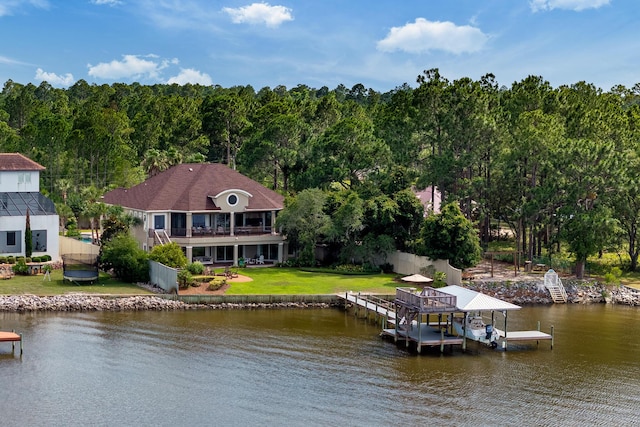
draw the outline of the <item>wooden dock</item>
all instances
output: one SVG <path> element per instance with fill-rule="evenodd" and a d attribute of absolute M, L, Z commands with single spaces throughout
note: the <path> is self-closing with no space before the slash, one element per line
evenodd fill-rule
<path fill-rule="evenodd" d="M 395 342 L 404 342 L 407 347 L 414 343 L 419 353 L 424 346 L 434 347 L 439 346 L 442 352 L 445 345 L 461 345 L 463 351 L 467 350 L 467 340 L 480 342 L 494 348 L 499 346 L 506 351 L 510 342 L 525 341 L 550 341 L 552 349 L 554 345 L 554 331 L 551 325 L 551 334 L 540 332 L 540 321 L 537 330 L 517 331 L 507 331 L 506 312 L 520 307 L 476 292 L 453 286 L 438 290 L 425 287 L 418 295 L 413 288 L 405 289 L 397 287 L 395 300 L 391 302 L 372 295 L 349 292 L 338 296 L 353 305 L 355 316 L 360 317 L 360 312 L 364 311 L 367 318 L 372 315 L 381 320 L 382 328 L 381 336 L 393 338 Z M 462 331 L 454 330 L 455 313 L 462 313 L 466 319 L 470 312 L 476 312 L 484 309 L 491 311 L 491 323 L 495 332 L 492 339 L 486 340 L 474 333 L 467 333 L 463 325 Z M 496 329 L 494 315 L 495 310 L 504 313 L 504 330 Z M 437 322 L 432 322 L 432 316 L 437 316 Z"/>
<path fill-rule="evenodd" d="M 23 343 L 22 334 L 18 334 L 13 331 L 11 332 L 0 332 L 0 342 L 12 342 L 12 351 L 15 351 L 15 344 L 16 342 L 20 342 L 20 353 L 22 356 L 23 350 Z"/>
<path fill-rule="evenodd" d="M 437 328 L 427 323 L 414 323 L 407 328 L 389 329 L 383 329 L 381 335 L 393 338 L 395 342 L 404 341 L 407 347 L 411 343 L 415 343 L 417 351 L 420 352 L 423 347 L 440 347 L 440 351 L 443 352 L 446 345 L 463 345 L 465 341 L 463 337 L 449 335 L 444 328 Z"/>
<path fill-rule="evenodd" d="M 501 344 L 503 349 L 507 349 L 507 342 L 513 342 L 536 341 L 537 344 L 540 341 L 550 341 L 551 348 L 553 348 L 554 342 L 554 328 L 552 325 L 550 334 L 548 334 L 539 330 L 517 331 L 510 331 L 506 333 L 502 330 L 495 328 L 495 329 L 499 336 L 499 341 Z"/>
<path fill-rule="evenodd" d="M 388 301 L 372 295 L 347 292 L 344 294 L 338 294 L 338 296 L 346 301 L 354 304 L 357 310 L 361 308 L 369 312 L 371 312 L 385 319 L 386 324 L 391 325 L 395 324 L 395 309 L 394 304 Z"/>
<path fill-rule="evenodd" d="M 422 347 L 439 347 L 442 352 L 445 345 L 463 345 L 464 341 L 464 337 L 453 336 L 447 333 L 447 324 L 438 322 L 422 322 L 418 324 L 416 320 L 409 325 L 400 325 L 397 329 L 395 328 L 396 318 L 396 311 L 395 304 L 372 295 L 353 293 L 345 293 L 338 296 L 346 301 L 354 304 L 357 316 L 359 310 L 366 310 L 367 316 L 372 313 L 383 320 L 383 328 L 380 336 L 393 338 L 396 343 L 400 341 L 405 343 L 407 348 L 411 342 L 415 344 L 418 352 L 420 352 Z"/>

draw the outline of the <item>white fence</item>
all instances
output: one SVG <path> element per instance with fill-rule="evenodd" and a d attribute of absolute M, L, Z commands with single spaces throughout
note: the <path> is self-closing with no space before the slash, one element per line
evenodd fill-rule
<path fill-rule="evenodd" d="M 173 293 L 177 294 L 178 290 L 177 276 L 178 270 L 154 261 L 149 261 L 150 269 L 150 282 L 155 285 L 161 288 L 168 293 Z"/>
<path fill-rule="evenodd" d="M 434 267 L 435 271 L 446 273 L 446 281 L 447 285 L 460 285 L 462 281 L 462 271 L 449 265 L 448 260 L 432 260 L 427 257 L 397 251 L 389 255 L 387 259 L 389 263 L 393 265 L 396 273 L 405 275 L 420 274 L 422 269 L 426 268 L 431 265 Z"/>

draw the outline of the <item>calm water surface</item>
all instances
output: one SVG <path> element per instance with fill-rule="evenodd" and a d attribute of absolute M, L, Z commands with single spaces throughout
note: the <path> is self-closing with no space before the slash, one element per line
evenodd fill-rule
<path fill-rule="evenodd" d="M 338 310 L 286 310 L 46 314 L 0 313 L 0 329 L 24 332 L 25 354 L 11 354 L 11 344 L 0 343 L 0 426 L 96 425 L 139 426 L 357 425 L 364 426 L 413 425 L 640 425 L 640 308 L 573 305 L 527 308 L 509 316 L 509 329 L 534 329 L 539 319 L 544 330 L 555 324 L 556 344 L 552 351 L 547 343 L 514 347 L 506 353 L 472 346 L 470 352 L 411 354 L 378 337 L 379 327 Z"/>

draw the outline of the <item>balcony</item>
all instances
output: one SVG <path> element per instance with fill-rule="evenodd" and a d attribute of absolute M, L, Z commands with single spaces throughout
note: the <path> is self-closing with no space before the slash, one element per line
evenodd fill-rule
<path fill-rule="evenodd" d="M 231 235 L 229 227 L 219 227 L 215 228 L 211 227 L 192 227 L 191 232 L 191 238 L 218 237 L 227 237 Z M 247 236 L 270 235 L 272 228 L 269 226 L 238 226 L 234 228 L 234 235 L 239 236 Z M 171 237 L 187 237 L 187 228 L 171 228 Z"/>

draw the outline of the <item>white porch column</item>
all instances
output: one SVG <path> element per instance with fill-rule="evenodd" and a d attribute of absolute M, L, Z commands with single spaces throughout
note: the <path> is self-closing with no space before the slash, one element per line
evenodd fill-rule
<path fill-rule="evenodd" d="M 192 237 L 191 231 L 192 229 L 193 224 L 192 219 L 192 214 L 191 212 L 187 212 L 186 215 L 186 237 Z"/>
<path fill-rule="evenodd" d="M 235 244 L 233 247 L 233 264 L 234 266 L 238 266 L 238 244 Z"/>
<path fill-rule="evenodd" d="M 277 234 L 276 225 L 276 211 L 271 211 L 271 234 L 273 235 Z"/>
<path fill-rule="evenodd" d="M 232 212 L 229 214 L 230 218 L 230 236 L 234 236 L 235 235 L 234 231 L 235 227 L 235 212 Z"/>
<path fill-rule="evenodd" d="M 185 247 L 186 251 L 186 255 L 185 253 L 187 259 L 189 263 L 193 262 L 192 255 L 192 246 L 187 246 Z"/>
<path fill-rule="evenodd" d="M 278 252 L 277 259 L 278 263 L 282 263 L 283 261 L 283 257 L 284 249 L 283 251 L 284 246 L 284 242 L 280 242 L 279 244 L 278 242 Z"/>

